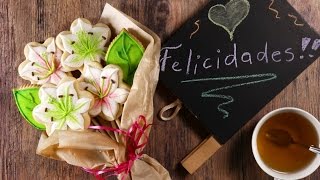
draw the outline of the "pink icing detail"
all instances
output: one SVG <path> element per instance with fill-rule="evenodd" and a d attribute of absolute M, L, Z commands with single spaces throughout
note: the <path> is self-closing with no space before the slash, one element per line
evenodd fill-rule
<path fill-rule="evenodd" d="M 32 50 L 36 56 L 39 63 L 45 67 L 46 69 L 47 65 L 45 61 L 38 53 L 33 50 Z M 40 60 L 39 61 L 39 59 L 40 59 Z M 48 69 L 47 68 L 47 70 L 48 70 Z"/>
<path fill-rule="evenodd" d="M 113 92 L 109 94 L 109 98 L 113 98 L 117 96 L 113 95 L 116 93 Z"/>
<path fill-rule="evenodd" d="M 104 102 L 100 99 L 94 104 L 94 108 L 101 106 L 101 104 Z"/>
<path fill-rule="evenodd" d="M 104 97 L 106 98 L 103 98 L 103 100 L 107 106 L 108 109 L 111 113 L 113 115 L 112 109 L 108 99 L 108 97 Z"/>
<path fill-rule="evenodd" d="M 59 75 L 55 72 L 56 73 L 52 73 L 50 77 L 53 82 L 59 82 L 61 80 L 61 76 L 60 78 Z"/>

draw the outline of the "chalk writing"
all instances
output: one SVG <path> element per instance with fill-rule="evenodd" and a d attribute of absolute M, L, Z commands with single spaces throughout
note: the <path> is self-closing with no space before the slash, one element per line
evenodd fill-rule
<path fill-rule="evenodd" d="M 166 61 L 166 59 L 170 59 L 171 57 L 172 56 L 168 56 L 168 51 L 171 50 L 180 49 L 178 48 L 182 47 L 182 44 L 179 45 L 175 47 L 166 47 L 160 50 L 163 51 L 161 50 L 166 50 L 163 56 L 164 57 L 160 59 L 160 62 L 163 62 L 161 68 L 162 71 L 165 71 Z"/>
<path fill-rule="evenodd" d="M 303 52 L 307 49 L 306 48 L 310 42 L 311 40 L 311 38 L 310 38 L 304 37 L 306 38 L 302 38 L 302 50 Z M 301 54 L 300 59 L 303 59 L 305 57 L 302 55 Z"/>
<path fill-rule="evenodd" d="M 315 41 L 314 39 L 314 42 L 312 46 L 312 50 L 317 51 L 320 45 L 320 39 L 316 39 Z M 309 53 L 309 57 L 314 57 L 314 55 L 310 54 Z"/>
<path fill-rule="evenodd" d="M 302 51 L 305 51 L 306 49 L 306 48 L 310 42 L 311 40 L 311 38 L 310 38 L 304 37 L 306 38 L 302 38 Z"/>
<path fill-rule="evenodd" d="M 280 19 L 279 15 L 278 17 L 279 11 L 271 7 L 274 3 L 274 0 L 271 0 L 271 2 L 268 8 L 269 10 L 275 12 L 276 13 L 275 18 Z"/>
<path fill-rule="evenodd" d="M 305 37 L 303 38 L 302 39 L 302 51 L 304 52 L 311 41 L 311 38 Z M 320 39 L 315 39 L 312 45 L 311 49 L 315 51 L 319 48 L 320 44 Z M 314 55 L 313 54 L 309 54 L 309 57 L 314 57 Z M 300 59 L 302 59 L 305 57 L 302 55 L 301 54 Z"/>
<path fill-rule="evenodd" d="M 162 58 L 160 59 L 161 67 L 161 71 L 166 71 L 167 67 L 175 72 L 181 73 L 185 73 L 187 75 L 195 75 L 199 72 L 206 71 L 218 70 L 222 68 L 237 68 L 246 64 L 251 65 L 258 63 L 287 63 L 291 62 L 295 59 L 295 55 L 292 48 L 287 48 L 280 50 L 276 50 L 270 51 L 269 47 L 268 42 L 266 42 L 263 49 L 261 47 L 261 51 L 256 52 L 256 54 L 251 52 L 247 50 L 240 53 L 237 43 L 233 43 L 232 49 L 232 53 L 223 53 L 226 55 L 221 55 L 223 54 L 220 49 L 216 49 L 216 53 L 211 53 L 212 57 L 205 57 L 207 56 L 197 54 L 195 50 L 189 49 L 186 51 L 182 51 L 188 53 L 187 56 L 182 54 L 179 50 L 184 48 L 182 44 L 175 46 L 169 47 L 165 47 L 161 49 L 162 54 Z M 172 51 L 178 51 L 182 55 L 173 59 L 172 58 L 171 53 L 177 53 Z"/>
<path fill-rule="evenodd" d="M 199 22 L 200 24 L 200 20 L 196 20 L 198 21 L 194 21 L 196 22 L 194 23 L 197 27 L 195 31 L 191 33 L 189 38 L 192 39 L 192 36 L 198 32 L 200 27 Z"/>
<path fill-rule="evenodd" d="M 160 60 L 161 66 L 161 71 L 166 71 L 167 64 L 171 64 L 171 70 L 178 73 L 184 72 L 187 75 L 193 76 L 197 74 L 197 72 L 214 69 L 218 70 L 222 65 L 225 67 L 232 67 L 237 68 L 244 63 L 248 65 L 261 62 L 268 63 L 272 63 L 291 62 L 296 58 L 292 48 L 287 48 L 283 50 L 274 50 L 270 53 L 267 41 L 262 51 L 256 53 L 256 55 L 248 51 L 240 52 L 239 51 L 236 43 L 233 43 L 232 53 L 227 54 L 222 57 L 220 48 L 216 50 L 216 57 L 206 57 L 195 53 L 193 49 L 188 49 L 188 56 L 187 60 L 179 59 L 169 60 L 172 59 L 169 52 L 173 51 L 177 51 L 184 46 L 181 44 L 171 47 L 164 47 L 161 51 L 163 55 Z M 277 75 L 273 73 L 267 73 L 265 74 L 258 74 L 229 77 L 206 78 L 200 79 L 193 79 L 181 81 L 181 83 L 216 81 L 243 80 L 248 80 L 247 82 L 237 83 L 217 88 L 202 92 L 201 97 L 208 98 L 216 98 L 225 100 L 216 107 L 218 111 L 224 114 L 223 118 L 229 117 L 229 112 L 223 108 L 234 101 L 233 96 L 216 93 L 219 91 L 244 86 L 270 81 L 276 79 Z M 305 36 L 302 40 L 301 49 L 303 53 L 306 50 L 312 39 Z M 315 51 L 320 47 L 320 39 L 315 39 L 312 44 L 311 49 Z M 313 55 L 309 53 L 309 57 L 313 57 Z M 181 56 L 178 58 L 182 58 L 185 56 Z M 300 59 L 304 58 L 300 55 Z M 182 62 L 187 61 L 187 64 Z"/>
<path fill-rule="evenodd" d="M 239 83 L 233 84 L 221 87 L 216 88 L 203 92 L 202 91 L 201 97 L 206 98 L 219 98 L 225 100 L 225 102 L 221 103 L 217 106 L 218 111 L 219 111 L 224 114 L 223 117 L 224 119 L 229 117 L 229 112 L 224 109 L 223 106 L 225 106 L 234 102 L 234 98 L 232 96 L 228 95 L 217 94 L 218 91 L 220 91 L 239 87 L 261 83 L 273 80 L 277 78 L 277 75 L 273 73 L 266 73 L 264 74 L 243 75 L 241 76 L 221 77 L 205 78 L 197 79 L 193 79 L 181 81 L 181 83 L 189 83 L 200 82 L 215 81 L 219 81 L 240 80 L 244 80 L 248 79 L 250 81 Z M 255 79 L 253 78 L 258 78 L 258 80 L 252 80 L 250 79 Z"/>
<path fill-rule="evenodd" d="M 316 39 L 315 41 L 314 39 L 314 42 L 312 46 L 312 49 L 316 51 L 319 47 L 320 45 L 320 39 Z"/>
<path fill-rule="evenodd" d="M 301 23 L 297 23 L 297 17 L 291 14 L 288 14 L 288 16 L 294 19 L 294 24 L 297 26 L 303 26 L 305 25 Z"/>

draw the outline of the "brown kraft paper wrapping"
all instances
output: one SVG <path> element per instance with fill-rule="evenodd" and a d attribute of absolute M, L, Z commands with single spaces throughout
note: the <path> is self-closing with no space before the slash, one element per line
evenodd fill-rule
<path fill-rule="evenodd" d="M 157 35 L 139 23 L 114 8 L 110 5 L 106 4 L 101 17 L 100 22 L 107 24 L 111 28 L 113 36 L 119 33 L 124 27 L 139 40 L 143 44 L 146 49 L 139 65 L 136 71 L 133 82 L 127 101 L 124 106 L 121 121 L 117 123 L 120 129 L 127 130 L 137 119 L 141 115 L 145 116 L 147 123 L 150 124 L 153 122 L 153 97 L 157 85 L 159 73 L 159 61 L 161 42 Z M 111 167 L 115 165 L 126 161 L 126 145 L 124 141 L 124 137 L 120 137 L 118 141 L 105 134 L 90 130 L 84 131 L 56 131 L 49 137 L 44 133 L 41 135 L 37 149 L 37 154 L 54 159 L 64 161 L 72 165 L 93 169 L 102 169 L 107 167 Z M 170 176 L 167 170 L 158 162 L 154 159 L 144 154 L 139 159 L 135 160 L 130 172 L 127 177 L 128 179 L 139 180 L 147 179 L 158 180 L 171 180 Z M 149 135 L 150 127 L 146 133 Z M 122 173 L 118 178 L 124 177 Z"/>

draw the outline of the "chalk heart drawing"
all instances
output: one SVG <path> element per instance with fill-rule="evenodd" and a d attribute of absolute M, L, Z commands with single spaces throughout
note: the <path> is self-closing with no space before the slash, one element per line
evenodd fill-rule
<path fill-rule="evenodd" d="M 213 22 L 216 25 L 221 27 L 227 31 L 230 37 L 231 42 L 233 39 L 233 35 L 237 27 L 247 16 L 249 12 L 250 8 L 250 3 L 246 0 L 230 0 L 225 6 L 221 4 L 218 4 L 213 6 L 209 9 L 208 16 L 209 20 Z"/>

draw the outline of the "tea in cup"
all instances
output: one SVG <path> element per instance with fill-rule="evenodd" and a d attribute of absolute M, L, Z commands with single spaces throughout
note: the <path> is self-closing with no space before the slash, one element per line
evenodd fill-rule
<path fill-rule="evenodd" d="M 313 173 L 320 165 L 320 156 L 308 150 L 309 145 L 313 145 L 319 147 L 320 133 L 320 124 L 318 120 L 309 113 L 301 109 L 290 107 L 286 107 L 275 110 L 265 115 L 255 127 L 252 138 L 252 149 L 255 159 L 262 170 L 274 178 L 283 179 L 301 179 Z"/>

